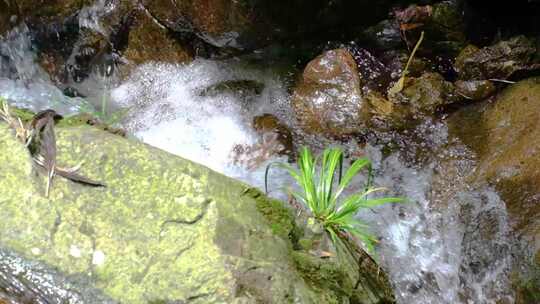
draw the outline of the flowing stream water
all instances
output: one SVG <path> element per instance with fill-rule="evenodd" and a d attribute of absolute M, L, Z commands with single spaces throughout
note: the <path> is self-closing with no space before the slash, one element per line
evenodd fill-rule
<path fill-rule="evenodd" d="M 85 82 L 77 84 L 77 89 L 95 93 L 85 99 L 68 97 L 50 81 L 48 76 L 37 63 L 27 28 L 23 25 L 11 31 L 0 43 L 0 95 L 14 105 L 35 111 L 52 108 L 67 116 L 88 109 L 90 103 L 98 108 L 104 95 L 108 100 L 109 110 L 130 109 L 121 124 L 133 136 L 149 144 L 205 165 L 215 170 L 262 188 L 266 164 L 272 161 L 287 161 L 285 157 L 264 155 L 265 144 L 252 127 L 253 117 L 270 112 L 289 125 L 298 142 L 302 142 L 302 133 L 295 127 L 289 104 L 288 83 L 276 70 L 264 65 L 253 65 L 242 59 L 219 61 L 198 59 L 187 65 L 148 63 L 136 68 L 127 79 L 112 82 L 96 73 Z M 375 184 L 389 188 L 391 194 L 407 197 L 408 203 L 379 207 L 359 215 L 381 240 L 377 250 L 378 258 L 389 274 L 399 303 L 513 303 L 509 277 L 512 260 L 508 219 L 504 203 L 491 188 L 474 189 L 467 185 L 466 176 L 474 167 L 474 155 L 449 135 L 445 122 L 426 122 L 410 132 L 422 141 L 401 138 L 402 147 L 388 154 L 378 144 L 369 144 L 361 148 L 354 142 L 340 144 L 350 153 L 361 152 L 372 160 L 376 169 Z M 204 90 L 222 82 L 247 80 L 263 84 L 263 89 L 257 93 L 220 90 L 205 95 Z M 100 26 L 94 19 L 99 17 L 99 5 L 81 15 L 80 25 L 90 27 Z M 276 171 L 270 175 L 272 194 L 280 197 L 279 187 L 288 182 L 285 174 Z M 237 147 L 255 146 L 255 155 L 237 155 Z M 428 155 L 419 161 L 407 156 L 410 150 Z M 1 259 L 2 270 L 17 263 L 15 259 Z M 61 294 L 53 288 L 42 287 L 50 294 Z M 258 162 L 248 165 L 249 158 L 260 158 Z M 85 299 L 79 298 L 69 303 L 83 303 Z M 44 279 L 32 282 L 43 285 Z"/>

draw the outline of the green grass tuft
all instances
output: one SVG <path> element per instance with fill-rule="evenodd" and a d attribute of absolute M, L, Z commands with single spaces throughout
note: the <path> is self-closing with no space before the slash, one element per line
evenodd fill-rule
<path fill-rule="evenodd" d="M 300 152 L 298 160 L 298 170 L 285 163 L 272 163 L 287 170 L 301 188 L 300 192 L 291 191 L 294 198 L 304 204 L 311 211 L 311 216 L 321 223 L 337 249 L 343 248 L 347 249 L 347 239 L 352 236 L 361 240 L 368 252 L 372 254 L 376 241 L 375 237 L 369 233 L 367 225 L 355 217 L 361 209 L 374 207 L 388 203 L 403 202 L 402 198 L 393 197 L 369 198 L 370 194 L 385 189 L 372 187 L 372 169 L 370 160 L 364 158 L 356 159 L 341 177 L 341 171 L 343 160 L 343 151 L 338 148 L 326 148 L 321 156 L 314 158 L 308 148 L 304 147 Z M 351 183 L 353 178 L 364 169 L 368 170 L 368 179 L 362 191 L 341 199 L 343 192 Z M 266 168 L 265 185 L 267 180 L 271 164 Z"/>

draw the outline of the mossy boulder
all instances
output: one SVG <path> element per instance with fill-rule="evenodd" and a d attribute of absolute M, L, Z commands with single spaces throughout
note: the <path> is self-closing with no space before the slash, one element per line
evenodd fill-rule
<path fill-rule="evenodd" d="M 58 166 L 69 167 L 84 161 L 79 173 L 107 184 L 106 188 L 92 188 L 55 176 L 49 198 L 45 197 L 46 177 L 33 165 L 27 150 L 4 124 L 0 123 L 0 248 L 14 252 L 28 261 L 36 262 L 71 278 L 84 278 L 85 284 L 95 287 L 105 296 L 122 303 L 321 303 L 350 303 L 352 299 L 367 293 L 361 289 L 355 289 L 354 278 L 359 276 L 358 270 L 335 262 L 317 261 L 324 269 L 316 282 L 304 274 L 305 267 L 299 267 L 294 254 L 294 235 L 299 233 L 290 211 L 281 202 L 269 199 L 257 190 L 204 167 L 152 147 L 85 125 L 70 124 L 56 127 L 58 143 Z M 382 294 L 381 298 L 363 299 L 361 303 L 380 303 L 392 298 L 387 281 L 380 290 L 368 293 Z M 77 284 L 56 287 L 78 290 Z M 344 286 L 344 292 L 337 292 L 329 287 Z M 321 280 L 327 282 L 323 287 L 318 284 Z"/>
<path fill-rule="evenodd" d="M 414 115 L 426 114 L 433 115 L 437 111 L 448 105 L 458 101 L 460 99 L 454 93 L 454 88 L 453 84 L 445 80 L 441 74 L 431 72 L 427 72 L 416 78 L 407 77 L 406 82 L 402 91 L 396 94 L 389 94 L 389 99 L 394 103 L 406 105 L 410 107 L 410 112 Z"/>

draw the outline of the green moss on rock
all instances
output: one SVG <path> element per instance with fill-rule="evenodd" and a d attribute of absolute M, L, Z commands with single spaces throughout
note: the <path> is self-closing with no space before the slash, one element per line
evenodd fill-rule
<path fill-rule="evenodd" d="M 328 303 L 339 298 L 345 302 L 350 295 L 350 283 L 338 284 L 352 275 L 336 270 L 335 265 L 319 261 L 321 273 L 317 275 L 319 281 L 337 282 L 333 286 L 346 286 L 348 294 L 307 282 L 294 259 L 294 241 L 290 236 L 297 228 L 290 212 L 281 202 L 269 199 L 256 190 L 204 167 L 144 144 L 107 133 L 85 124 L 67 123 L 56 128 L 58 143 L 58 166 L 70 167 L 83 162 L 80 174 L 107 184 L 107 188 L 92 188 L 58 177 L 54 180 L 49 198 L 44 197 L 46 177 L 34 167 L 27 149 L 15 139 L 13 132 L 0 123 L 0 207 L 0 246 L 18 253 L 28 260 L 46 264 L 70 277 L 81 277 L 108 296 L 123 303 L 173 302 L 208 303 Z"/>
<path fill-rule="evenodd" d="M 348 274 L 342 267 L 342 266 L 330 260 L 325 260 L 304 252 L 296 251 L 298 252 L 293 252 L 293 259 L 297 268 L 301 274 L 303 278 L 313 286 L 322 290 L 332 290 L 333 292 L 331 301 L 326 303 L 341 303 L 343 298 L 348 298 L 352 295 L 354 283 L 350 280 Z"/>

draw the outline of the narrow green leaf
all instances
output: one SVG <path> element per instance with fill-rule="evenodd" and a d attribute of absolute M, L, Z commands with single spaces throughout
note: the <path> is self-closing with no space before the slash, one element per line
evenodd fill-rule
<path fill-rule="evenodd" d="M 345 173 L 340 183 L 339 184 L 334 196 L 333 200 L 337 200 L 346 187 L 349 185 L 353 177 L 357 175 L 359 171 L 363 169 L 366 166 L 371 167 L 371 163 L 368 159 L 364 158 L 360 158 L 362 159 L 357 159 L 349 168 Z"/>
<path fill-rule="evenodd" d="M 360 201 L 359 204 L 362 208 L 370 208 L 379 206 L 384 204 L 391 203 L 403 202 L 404 200 L 403 198 L 395 197 L 387 197 L 383 198 L 373 199 L 364 200 Z"/>

